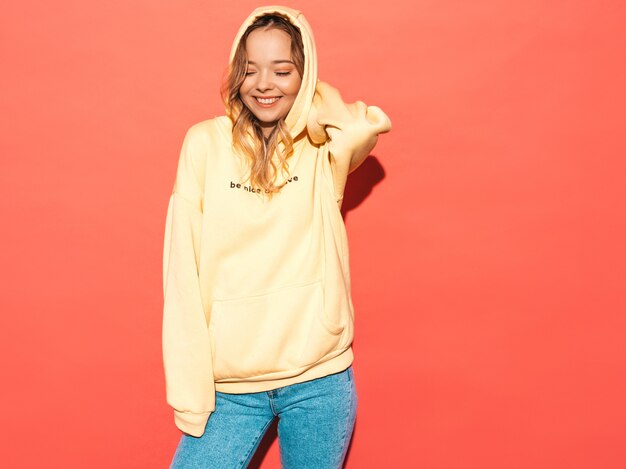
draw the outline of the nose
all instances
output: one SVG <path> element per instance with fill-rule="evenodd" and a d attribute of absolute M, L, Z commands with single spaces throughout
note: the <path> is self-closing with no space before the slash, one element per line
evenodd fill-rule
<path fill-rule="evenodd" d="M 271 79 L 271 75 L 269 71 L 262 71 L 258 73 L 258 80 L 256 84 L 256 87 L 259 92 L 264 92 L 274 87 L 274 84 Z"/>

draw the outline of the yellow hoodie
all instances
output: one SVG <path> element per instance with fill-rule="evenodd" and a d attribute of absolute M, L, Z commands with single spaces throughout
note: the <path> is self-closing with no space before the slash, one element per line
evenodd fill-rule
<path fill-rule="evenodd" d="M 301 89 L 285 121 L 294 139 L 294 152 L 288 160 L 290 175 L 279 174 L 277 184 L 286 184 L 271 200 L 242 181 L 246 169 L 244 160 L 232 151 L 232 124 L 226 115 L 193 124 L 187 131 L 182 146 L 175 181 L 167 209 L 163 263 L 164 300 L 162 339 L 167 402 L 174 410 L 175 424 L 183 432 L 200 437 L 211 414 L 215 409 L 215 391 L 230 393 L 260 392 L 314 379 L 346 369 L 353 361 L 352 349 L 354 313 L 350 292 L 350 277 L 347 236 L 340 209 L 347 176 L 369 155 L 380 133 L 390 131 L 391 123 L 382 110 L 359 101 L 346 105 L 336 89 L 318 79 L 314 38 L 309 24 L 300 12 L 283 6 L 259 7 L 245 20 L 235 38 L 230 57 L 232 61 L 240 37 L 259 14 L 281 12 L 301 31 L 306 58 Z"/>

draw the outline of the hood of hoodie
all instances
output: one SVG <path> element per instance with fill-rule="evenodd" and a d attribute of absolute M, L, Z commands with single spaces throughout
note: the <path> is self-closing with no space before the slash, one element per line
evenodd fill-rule
<path fill-rule="evenodd" d="M 289 113 L 285 118 L 285 122 L 294 140 L 306 128 L 307 120 L 315 92 L 318 79 L 317 72 L 317 60 L 315 43 L 311 27 L 301 12 L 289 7 L 274 5 L 256 8 L 243 22 L 236 35 L 231 49 L 229 61 L 232 63 L 238 45 L 247 28 L 260 16 L 270 13 L 278 13 L 288 18 L 292 24 L 298 28 L 301 34 L 304 50 L 304 71 L 300 90 Z"/>

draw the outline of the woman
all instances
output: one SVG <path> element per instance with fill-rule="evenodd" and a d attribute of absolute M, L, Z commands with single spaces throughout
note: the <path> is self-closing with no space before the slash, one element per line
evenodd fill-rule
<path fill-rule="evenodd" d="M 345 104 L 336 89 L 318 80 L 315 46 L 310 26 L 301 13 L 288 7 L 259 7 L 244 21 L 233 43 L 227 80 L 222 91 L 227 114 L 192 125 L 185 135 L 167 214 L 164 253 L 163 353 L 167 400 L 174 410 L 175 424 L 183 432 L 171 468 L 246 468 L 267 428 L 277 416 L 281 462 L 284 468 L 341 468 L 353 430 L 357 400 L 352 364 L 353 320 L 347 238 L 340 210 L 347 175 L 361 163 L 375 145 L 379 134 L 392 128 L 388 117 L 378 108 L 361 103 Z"/>

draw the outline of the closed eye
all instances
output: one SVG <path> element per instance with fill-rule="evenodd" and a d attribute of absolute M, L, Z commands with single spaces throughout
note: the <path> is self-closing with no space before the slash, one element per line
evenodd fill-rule
<path fill-rule="evenodd" d="M 288 76 L 292 73 L 291 71 L 288 71 L 284 72 L 275 72 L 277 76 L 286 77 L 284 76 Z M 245 73 L 245 76 L 250 76 L 256 73 L 256 71 L 249 71 Z"/>

